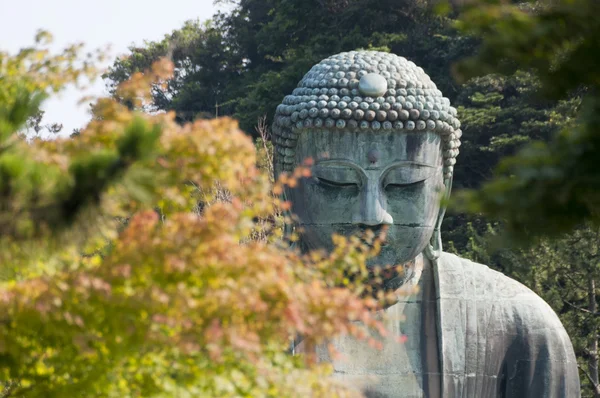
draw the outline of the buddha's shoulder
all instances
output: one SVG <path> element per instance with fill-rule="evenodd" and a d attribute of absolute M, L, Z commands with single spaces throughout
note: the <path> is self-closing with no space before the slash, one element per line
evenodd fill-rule
<path fill-rule="evenodd" d="M 564 330 L 562 324 L 553 309 L 540 297 L 530 289 L 521 283 L 497 271 L 491 269 L 487 266 L 449 253 L 443 253 L 438 261 L 438 292 L 440 298 L 454 298 L 490 304 L 494 309 L 495 314 L 504 318 L 510 317 L 529 330 L 551 329 Z"/>
<path fill-rule="evenodd" d="M 517 300 L 529 299 L 538 300 L 545 304 L 542 299 L 530 289 L 521 283 L 499 272 L 492 269 L 485 265 L 468 260 L 449 253 L 443 253 L 438 260 L 438 265 L 439 283 L 442 284 L 441 288 L 446 289 L 448 294 L 457 294 L 463 296 L 478 298 L 488 297 L 503 298 L 513 298 Z"/>

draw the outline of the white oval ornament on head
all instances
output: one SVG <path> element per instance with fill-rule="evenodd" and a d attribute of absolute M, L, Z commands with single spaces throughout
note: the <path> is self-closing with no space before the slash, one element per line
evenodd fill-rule
<path fill-rule="evenodd" d="M 388 86 L 386 79 L 383 76 L 376 73 L 369 73 L 363 76 L 362 76 L 359 82 L 359 91 L 363 96 L 374 97 L 374 98 L 382 96 L 386 93 Z"/>

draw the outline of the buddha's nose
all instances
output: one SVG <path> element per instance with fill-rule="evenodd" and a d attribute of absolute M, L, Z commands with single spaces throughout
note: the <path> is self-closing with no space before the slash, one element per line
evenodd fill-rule
<path fill-rule="evenodd" d="M 389 225 L 393 223 L 393 218 L 386 210 L 386 202 L 377 179 L 369 179 L 361 191 L 361 197 L 358 211 L 353 216 L 353 224 L 358 224 L 370 226 L 375 226 L 385 224 Z"/>

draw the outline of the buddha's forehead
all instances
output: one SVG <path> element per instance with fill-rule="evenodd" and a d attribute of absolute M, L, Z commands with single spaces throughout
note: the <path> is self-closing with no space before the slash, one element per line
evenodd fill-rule
<path fill-rule="evenodd" d="M 441 141 L 439 134 L 427 131 L 414 133 L 401 131 L 378 132 L 366 131 L 333 131 L 325 130 L 313 130 L 299 135 L 296 150 L 296 160 L 299 164 L 309 157 L 317 163 L 328 160 L 343 160 L 351 162 L 366 168 L 375 161 L 381 165 L 401 161 L 409 161 L 437 166 L 442 164 Z"/>

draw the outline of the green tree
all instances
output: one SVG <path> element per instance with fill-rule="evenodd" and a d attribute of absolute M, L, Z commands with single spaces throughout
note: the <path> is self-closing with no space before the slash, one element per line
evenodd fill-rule
<path fill-rule="evenodd" d="M 533 4 L 526 7 L 494 2 L 485 2 L 465 7 L 458 26 L 463 32 L 482 37 L 482 46 L 476 56 L 462 63 L 459 73 L 468 76 L 493 72 L 511 73 L 518 68 L 533 72 L 540 82 L 540 90 L 547 98 L 567 100 L 574 94 L 582 96 L 582 105 L 575 121 L 563 113 L 556 113 L 555 119 L 566 119 L 566 125 L 549 142 L 535 141 L 523 148 L 518 155 L 503 160 L 496 173 L 496 178 L 485 185 L 481 191 L 465 195 L 467 207 L 506 220 L 508 230 L 516 239 L 533 235 L 555 235 L 572 229 L 586 219 L 597 224 L 599 219 L 600 191 L 596 160 L 600 145 L 599 121 L 600 101 L 598 94 L 598 63 L 600 22 L 597 17 L 600 13 L 600 4 L 592 0 L 575 0 Z"/>
<path fill-rule="evenodd" d="M 451 63 L 472 48 L 473 40 L 456 38 L 455 31 L 445 18 L 436 17 L 428 2 L 378 0 L 328 1 L 241 0 L 234 3 L 232 10 L 226 13 L 218 13 L 208 25 L 188 23 L 158 43 L 148 43 L 142 48 L 131 48 L 130 56 L 116 62 L 105 76 L 111 84 L 118 84 L 137 71 L 147 68 L 156 57 L 171 54 L 176 65 L 176 74 L 165 95 L 156 94 L 156 106 L 162 109 L 172 109 L 183 118 L 207 117 L 216 115 L 215 105 L 219 105 L 219 114 L 231 115 L 240 120 L 241 129 L 254 136 L 257 120 L 265 114 L 270 126 L 275 108 L 286 93 L 291 92 L 304 73 L 315 63 L 336 52 L 367 48 L 386 49 L 410 58 L 426 69 L 447 95 L 454 97 L 457 91 L 450 78 Z M 179 74 L 178 70 L 195 72 Z M 206 36 L 216 37 L 211 42 Z M 218 91 L 219 97 L 212 95 Z"/>
<path fill-rule="evenodd" d="M 293 396 L 349 396 L 345 387 L 326 377 L 331 369 L 309 357 L 288 355 L 289 338 L 301 334 L 310 347 L 342 332 L 364 338 L 367 329 L 381 327 L 373 314 L 378 301 L 362 295 L 367 274 L 366 260 L 380 245 L 371 235 L 369 246 L 356 239 L 335 238 L 339 246 L 332 254 L 314 253 L 304 256 L 276 242 L 251 238 L 263 226 L 256 221 L 285 206 L 273 197 L 268 176 L 257 168 L 254 144 L 229 118 L 178 124 L 173 113 L 148 115 L 137 111 L 150 101 L 152 90 L 172 78 L 173 64 L 159 59 L 146 74 L 136 73 L 114 90 L 121 102 L 103 98 L 93 107 L 95 116 L 76 138 L 26 142 L 17 134 L 31 116 L 35 116 L 44 97 L 92 70 L 78 58 L 78 47 L 53 56 L 41 42 L 13 56 L 0 52 L 0 90 L 0 379 L 5 383 L 2 396 L 53 397 L 88 396 L 92 397 Z M 208 193 L 217 183 L 230 193 L 230 201 L 207 205 L 201 216 L 193 212 L 197 199 L 193 194 L 197 187 Z M 347 282 L 348 273 L 357 275 L 354 284 Z M 307 172 L 300 168 L 288 182 Z"/>
<path fill-rule="evenodd" d="M 208 118 L 233 114 L 231 90 L 239 80 L 244 68 L 243 54 L 239 54 L 236 47 L 228 39 L 224 30 L 218 25 L 211 21 L 200 23 L 196 21 L 187 21 L 181 29 L 176 30 L 158 42 L 148 42 L 142 47 L 130 47 L 131 55 L 117 60 L 106 74 L 109 91 L 115 95 L 119 84 L 129 79 L 134 73 L 146 70 L 157 60 L 165 56 L 170 58 L 175 66 L 174 75 L 162 84 L 157 84 L 152 87 L 152 101 L 147 110 L 175 110 L 178 122 L 192 121 L 198 117 Z"/>

